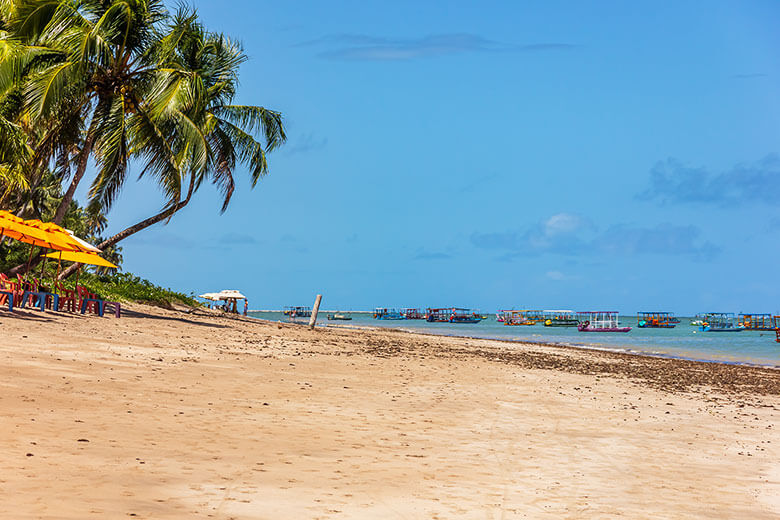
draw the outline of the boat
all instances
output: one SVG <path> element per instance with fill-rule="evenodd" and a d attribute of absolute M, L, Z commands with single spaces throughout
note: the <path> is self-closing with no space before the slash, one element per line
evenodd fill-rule
<path fill-rule="evenodd" d="M 656 312 L 640 312 L 637 316 L 637 326 L 640 328 L 673 328 L 681 321 L 674 317 L 673 313 L 665 312 Z"/>
<path fill-rule="evenodd" d="M 408 308 L 402 310 L 401 313 L 404 318 L 408 320 L 425 319 L 425 313 L 416 308 Z"/>
<path fill-rule="evenodd" d="M 758 313 L 754 314 L 740 313 L 738 317 L 738 324 L 747 330 L 770 331 L 776 330 L 772 314 L 760 314 Z"/>
<path fill-rule="evenodd" d="M 376 308 L 373 315 L 374 319 L 389 320 L 401 320 L 405 319 L 401 312 L 395 309 L 381 308 Z"/>
<path fill-rule="evenodd" d="M 533 320 L 537 322 L 543 322 L 545 318 L 543 310 L 527 310 L 526 313 L 527 318 Z"/>
<path fill-rule="evenodd" d="M 694 319 L 690 321 L 690 325 L 695 326 L 700 326 L 704 322 L 703 315 L 699 314 L 697 314 Z"/>
<path fill-rule="evenodd" d="M 294 307 L 285 307 L 283 313 L 283 314 L 292 318 L 300 318 L 311 317 L 312 312 L 310 307 L 296 306 Z"/>
<path fill-rule="evenodd" d="M 780 344 L 780 315 L 774 315 L 772 318 L 773 325 L 775 326 L 776 337 L 776 341 Z"/>
<path fill-rule="evenodd" d="M 576 317 L 574 311 L 568 310 L 546 310 L 542 312 L 544 320 L 543 325 L 547 327 L 575 327 L 579 325 L 579 321 Z"/>
<path fill-rule="evenodd" d="M 740 332 L 746 329 L 736 323 L 736 316 L 732 313 L 708 313 L 703 316 L 703 322 L 699 329 L 704 332 Z"/>
<path fill-rule="evenodd" d="M 511 312 L 511 310 L 507 310 L 501 309 L 496 314 L 496 321 L 500 323 L 504 323 L 505 321 L 505 313 L 510 312 Z"/>
<path fill-rule="evenodd" d="M 479 323 L 482 319 L 482 315 L 476 311 L 465 308 L 454 308 L 428 308 L 426 314 L 426 320 L 429 322 L 467 323 Z"/>
<path fill-rule="evenodd" d="M 509 311 L 504 311 L 504 325 L 509 326 L 530 326 L 534 325 L 538 322 L 530 317 L 530 313 L 534 312 L 536 311 L 520 310 L 513 310 Z"/>
<path fill-rule="evenodd" d="M 578 328 L 578 332 L 621 332 L 623 333 L 631 331 L 631 327 L 620 327 L 618 318 L 619 314 L 617 311 L 587 311 L 578 313 L 580 322 Z"/>
<path fill-rule="evenodd" d="M 346 314 L 337 312 L 337 313 L 330 314 L 326 315 L 328 320 L 337 321 L 348 321 L 352 320 L 352 317 Z"/>

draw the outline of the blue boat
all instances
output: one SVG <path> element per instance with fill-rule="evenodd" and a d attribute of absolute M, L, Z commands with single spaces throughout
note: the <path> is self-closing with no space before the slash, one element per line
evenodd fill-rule
<path fill-rule="evenodd" d="M 705 313 L 702 318 L 702 323 L 699 328 L 702 332 L 740 332 L 744 330 L 744 327 L 735 324 L 736 316 L 732 313 Z"/>
<path fill-rule="evenodd" d="M 375 308 L 373 317 L 376 319 L 387 320 L 404 320 L 405 318 L 403 314 L 396 309 L 380 308 Z"/>

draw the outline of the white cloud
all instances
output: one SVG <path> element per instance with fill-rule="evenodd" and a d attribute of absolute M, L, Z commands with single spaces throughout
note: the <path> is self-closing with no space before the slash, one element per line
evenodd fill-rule
<path fill-rule="evenodd" d="M 570 233 L 587 226 L 587 222 L 581 217 L 573 214 L 565 213 L 560 213 L 552 216 L 545 221 L 544 226 L 544 231 L 545 235 L 550 236 L 561 234 Z"/>

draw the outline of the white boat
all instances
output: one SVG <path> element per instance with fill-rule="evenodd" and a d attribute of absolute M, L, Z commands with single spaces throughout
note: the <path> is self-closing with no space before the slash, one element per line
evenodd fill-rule
<path fill-rule="evenodd" d="M 618 318 L 619 314 L 617 311 L 589 311 L 577 313 L 580 315 L 578 328 L 578 332 L 629 332 L 632 327 L 620 327 Z"/>

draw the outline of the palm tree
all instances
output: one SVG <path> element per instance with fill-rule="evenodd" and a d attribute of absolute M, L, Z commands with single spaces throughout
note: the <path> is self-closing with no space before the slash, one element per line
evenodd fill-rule
<path fill-rule="evenodd" d="M 182 199 L 169 202 L 160 212 L 114 235 L 97 245 L 102 250 L 156 223 L 169 219 L 189 203 L 193 194 L 205 179 L 212 181 L 223 194 L 222 212 L 227 209 L 235 186 L 233 174 L 237 164 L 242 163 L 248 167 L 253 188 L 268 171 L 266 154 L 287 141 L 281 114 L 263 107 L 231 104 L 238 85 L 239 67 L 247 58 L 240 45 L 221 34 L 208 33 L 197 21 L 194 14 L 179 10 L 174 25 L 184 27 L 172 58 L 178 62 L 177 67 L 191 73 L 180 80 L 172 96 L 176 101 L 165 106 L 164 122 L 159 125 L 171 136 L 170 146 L 177 160 L 180 184 L 189 186 Z M 114 182 L 111 177 L 100 173 L 91 191 L 93 203 L 108 204 L 113 191 L 105 188 Z M 254 132 L 262 132 L 265 143 L 259 142 L 254 136 Z"/>
<path fill-rule="evenodd" d="M 170 89 L 160 87 L 161 74 L 170 81 L 175 81 L 176 71 L 160 69 L 159 50 L 168 35 L 161 30 L 167 13 L 161 0 L 13 0 L 15 9 L 7 25 L 9 29 L 28 50 L 28 62 L 33 64 L 24 79 L 25 115 L 48 129 L 38 146 L 38 156 L 43 160 L 54 160 L 62 154 L 62 143 L 72 140 L 73 122 L 84 122 L 78 148 L 69 150 L 75 163 L 75 171 L 53 217 L 54 223 L 61 223 L 86 170 L 89 158 L 94 158 L 101 176 L 114 179 L 110 189 L 118 190 L 126 172 L 130 151 L 137 144 L 132 141 L 142 129 L 143 139 L 162 155 L 147 164 L 148 168 L 164 173 L 173 168 L 164 137 L 150 114 L 150 107 L 164 107 L 164 99 L 155 98 L 168 94 Z M 7 73 L 0 68 L 0 84 L 7 80 Z M 178 193 L 178 186 L 168 186 L 171 194 Z"/>
<path fill-rule="evenodd" d="M 19 95 L 13 83 L 0 84 L 0 204 L 10 195 L 22 189 L 27 188 L 28 184 L 24 168 L 32 156 L 32 152 L 25 133 L 22 127 L 14 121 L 19 107 Z M 8 23 L 13 13 L 13 6 L 11 0 L 0 0 L 0 64 L 12 59 L 18 51 L 18 45 L 13 40 L 7 30 Z"/>

